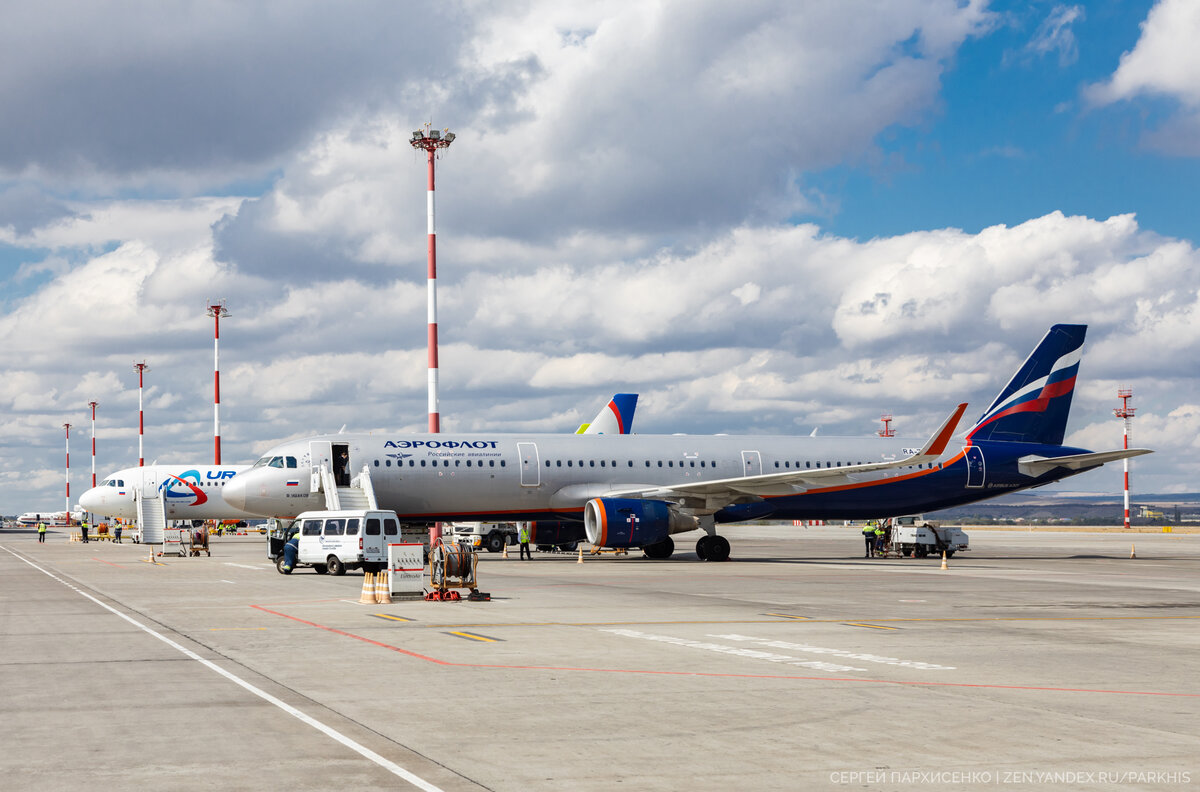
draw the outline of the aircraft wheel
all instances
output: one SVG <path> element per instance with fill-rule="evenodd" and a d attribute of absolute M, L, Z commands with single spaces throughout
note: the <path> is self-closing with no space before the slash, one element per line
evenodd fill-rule
<path fill-rule="evenodd" d="M 730 546 L 728 540 L 719 535 L 712 535 L 705 561 L 724 561 L 728 559 L 730 554 Z"/>
<path fill-rule="evenodd" d="M 712 536 L 705 534 L 696 542 L 696 553 L 700 560 L 707 560 L 708 555 L 712 542 Z"/>
<path fill-rule="evenodd" d="M 674 548 L 674 542 L 669 536 L 657 543 L 642 547 L 645 557 L 657 560 L 666 559 L 672 555 Z"/>
<path fill-rule="evenodd" d="M 344 575 L 346 571 L 345 566 L 337 556 L 332 555 L 327 558 L 327 567 L 328 571 L 331 575 L 338 576 Z"/>

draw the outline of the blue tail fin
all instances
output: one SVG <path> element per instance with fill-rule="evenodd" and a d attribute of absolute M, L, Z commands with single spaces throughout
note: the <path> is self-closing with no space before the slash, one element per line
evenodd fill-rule
<path fill-rule="evenodd" d="M 968 440 L 1010 441 L 1062 445 L 1086 332 L 1086 325 L 1054 325 L 985 412 L 968 435 Z"/>
<path fill-rule="evenodd" d="M 618 393 L 605 406 L 590 424 L 582 424 L 576 434 L 627 434 L 631 433 L 634 414 L 639 394 Z"/>

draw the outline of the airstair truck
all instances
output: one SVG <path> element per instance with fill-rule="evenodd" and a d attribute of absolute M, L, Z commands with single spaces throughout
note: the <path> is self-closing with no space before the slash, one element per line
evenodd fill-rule
<path fill-rule="evenodd" d="M 890 547 L 904 557 L 925 557 L 931 554 L 938 555 L 944 552 L 947 558 L 952 557 L 957 551 L 969 549 L 969 536 L 958 526 L 944 526 L 936 521 L 928 521 L 921 514 L 890 518 L 889 523 Z"/>

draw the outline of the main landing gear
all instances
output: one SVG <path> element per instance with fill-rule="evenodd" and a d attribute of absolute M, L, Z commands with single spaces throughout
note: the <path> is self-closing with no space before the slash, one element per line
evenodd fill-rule
<path fill-rule="evenodd" d="M 674 550 L 674 542 L 669 535 L 659 542 L 650 545 L 646 545 L 642 547 L 645 557 L 658 560 L 669 558 L 672 554 Z"/>
<path fill-rule="evenodd" d="M 717 534 L 706 534 L 697 541 L 696 552 L 700 559 L 706 561 L 724 561 L 728 559 L 730 554 L 730 545 L 727 539 Z"/>

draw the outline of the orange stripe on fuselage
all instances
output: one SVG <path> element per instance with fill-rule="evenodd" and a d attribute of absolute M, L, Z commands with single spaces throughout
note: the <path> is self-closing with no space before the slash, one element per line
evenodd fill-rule
<path fill-rule="evenodd" d="M 907 474 L 870 481 L 808 490 L 796 495 L 824 494 L 878 486 L 918 478 L 938 472 L 942 469 L 953 464 L 966 455 L 964 450 L 945 463 L 939 463 L 939 467 L 919 470 Z M 795 497 L 793 494 L 784 496 L 765 496 L 769 500 L 784 497 Z"/>

